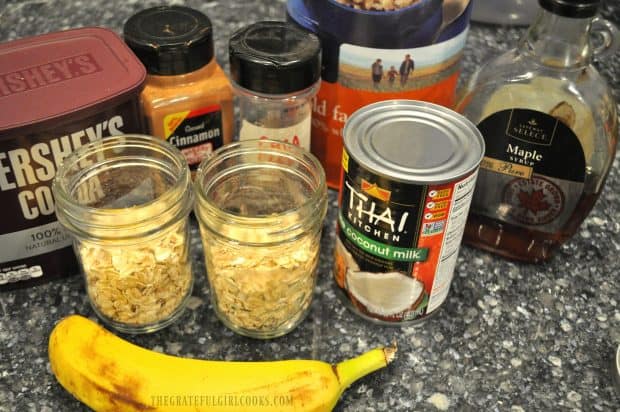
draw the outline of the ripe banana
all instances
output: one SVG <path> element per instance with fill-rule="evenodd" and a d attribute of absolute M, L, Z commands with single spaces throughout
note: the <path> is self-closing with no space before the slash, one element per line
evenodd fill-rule
<path fill-rule="evenodd" d="M 61 320 L 52 331 L 49 341 L 49 355 L 51 368 L 60 384 L 78 399 L 96 411 L 224 411 L 228 412 L 275 411 L 329 411 L 334 407 L 343 391 L 356 380 L 391 363 L 396 351 L 395 346 L 371 350 L 359 356 L 334 365 L 314 360 L 294 360 L 251 362 L 214 361 L 176 357 L 148 350 L 121 339 L 87 318 L 77 315 L 71 315 Z"/>

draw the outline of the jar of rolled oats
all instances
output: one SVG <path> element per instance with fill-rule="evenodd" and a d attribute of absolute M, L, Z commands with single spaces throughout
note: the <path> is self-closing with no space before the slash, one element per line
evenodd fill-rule
<path fill-rule="evenodd" d="M 199 221 L 212 302 L 217 316 L 227 327 L 240 334 L 256 338 L 272 338 L 286 334 L 299 324 L 310 309 L 316 277 L 316 269 L 319 257 L 321 228 L 327 209 L 325 174 L 318 160 L 306 150 L 292 144 L 267 140 L 246 140 L 222 147 L 200 165 L 194 184 L 196 196 L 195 213 Z"/>
<path fill-rule="evenodd" d="M 52 188 L 56 201 L 56 211 L 59 222 L 72 234 L 74 247 L 85 279 L 87 293 L 94 311 L 107 324 L 122 332 L 133 333 L 151 332 L 167 326 L 180 316 L 192 291 L 193 279 L 189 254 L 189 227 L 188 218 L 193 202 L 190 173 L 186 160 L 179 150 L 162 140 L 140 135 L 121 135 L 102 139 L 81 147 L 66 158 L 57 173 Z"/>

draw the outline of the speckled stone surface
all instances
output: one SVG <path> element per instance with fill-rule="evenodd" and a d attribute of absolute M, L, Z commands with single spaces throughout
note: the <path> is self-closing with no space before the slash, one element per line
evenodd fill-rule
<path fill-rule="evenodd" d="M 164 331 L 128 339 L 144 347 L 187 357 L 234 360 L 313 358 L 334 362 L 396 339 L 400 345 L 397 359 L 392 365 L 355 383 L 342 397 L 335 410 L 351 412 L 378 411 L 620 411 L 620 396 L 613 387 L 611 370 L 613 354 L 620 343 L 620 164 L 616 159 L 601 198 L 573 240 L 569 241 L 549 263 L 537 266 L 517 264 L 468 247 L 462 247 L 448 300 L 434 317 L 418 327 L 384 327 L 368 323 L 341 306 L 330 278 L 337 193 L 329 192 L 330 206 L 324 229 L 318 284 L 309 317 L 288 336 L 264 342 L 235 335 L 217 320 L 210 305 L 200 244 L 194 223 L 193 246 L 197 282 L 188 310 L 178 322 Z M 80 276 L 37 287 L 0 294 L 0 411 L 77 411 L 88 410 L 55 382 L 47 360 L 47 338 L 54 324 L 65 315 L 78 313 L 95 318 L 84 293 Z M 101 24 L 119 31 L 125 19 L 141 8 L 160 3 L 155 1 L 117 0 L 96 1 L 76 0 L 0 0 L 0 41 L 72 27 Z M 214 22 L 218 60 L 226 67 L 226 41 L 230 34 L 246 23 L 266 18 L 283 18 L 285 1 L 254 0 L 234 2 L 189 0 L 184 3 L 206 12 Z M 485 59 L 514 45 L 523 29 L 472 24 L 464 59 L 464 77 Z M 595 63 L 620 97 L 620 52 Z M 620 24 L 620 2 L 607 0 L 602 13 Z"/>

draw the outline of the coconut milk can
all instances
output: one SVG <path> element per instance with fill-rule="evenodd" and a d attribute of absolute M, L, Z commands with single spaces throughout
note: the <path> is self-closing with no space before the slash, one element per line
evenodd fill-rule
<path fill-rule="evenodd" d="M 381 323 L 398 324 L 419 321 L 438 309 L 447 297 L 476 180 L 478 167 L 484 152 L 484 143 L 480 134 L 473 124 L 463 117 L 439 105 L 411 100 L 389 100 L 364 107 L 353 114 L 345 125 L 335 254 L 333 274 L 346 305 L 365 318 Z"/>

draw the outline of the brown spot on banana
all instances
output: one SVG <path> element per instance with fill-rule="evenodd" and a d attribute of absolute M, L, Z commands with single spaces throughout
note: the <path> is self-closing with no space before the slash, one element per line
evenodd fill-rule
<path fill-rule="evenodd" d="M 91 380 L 91 384 L 95 390 L 108 399 L 111 404 L 121 407 L 121 405 L 124 409 L 133 408 L 133 410 L 147 411 L 156 409 L 154 406 L 145 404 L 136 400 L 135 392 L 119 385 L 114 384 L 115 391 L 111 391 L 95 382 Z"/>
<path fill-rule="evenodd" d="M 337 380 L 339 385 L 341 384 L 339 375 L 337 367 L 337 365 L 333 364 L 332 363 L 331 368 L 333 373 Z"/>

